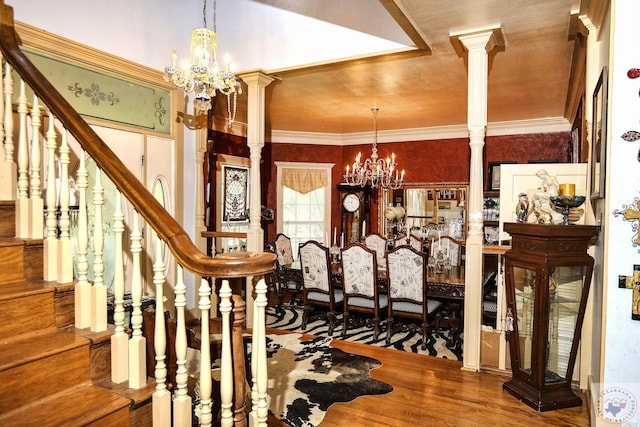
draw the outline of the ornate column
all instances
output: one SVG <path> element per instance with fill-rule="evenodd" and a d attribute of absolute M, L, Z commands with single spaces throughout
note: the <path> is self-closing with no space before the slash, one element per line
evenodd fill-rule
<path fill-rule="evenodd" d="M 489 52 L 499 45 L 503 44 L 500 28 L 478 30 L 451 36 L 452 43 L 461 56 L 466 53 L 468 70 L 468 125 L 470 140 L 470 183 L 468 199 L 468 212 L 469 230 L 466 242 L 465 269 L 464 334 L 464 357 L 462 369 L 476 371 L 480 369 L 481 328 L 482 322 L 483 250 L 483 157 L 482 153 L 487 123 L 487 92 Z"/>
<path fill-rule="evenodd" d="M 247 252 L 263 252 L 264 233 L 260 225 L 261 211 L 261 182 L 260 169 L 261 151 L 264 145 L 265 125 L 265 88 L 275 79 L 260 71 L 256 71 L 239 76 L 248 86 L 247 95 L 248 99 L 247 122 L 247 141 L 250 151 L 250 201 L 249 205 L 250 213 L 250 224 L 247 233 Z M 247 277 L 246 297 L 247 301 L 247 325 L 253 324 L 253 311 L 254 305 L 252 279 Z"/>

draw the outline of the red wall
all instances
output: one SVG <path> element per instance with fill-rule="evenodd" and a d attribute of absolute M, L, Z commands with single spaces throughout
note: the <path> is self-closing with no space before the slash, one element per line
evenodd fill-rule
<path fill-rule="evenodd" d="M 469 182 L 469 173 L 470 151 L 467 138 L 378 144 L 379 157 L 384 158 L 395 153 L 400 170 L 405 169 L 405 179 L 407 183 L 444 182 Z M 334 186 L 341 182 L 347 164 L 351 164 L 359 151 L 366 159 L 371 153 L 371 144 L 340 147 L 329 145 L 283 144 L 267 142 L 263 148 L 261 172 L 262 184 L 262 205 L 276 209 L 276 161 L 328 163 L 335 163 L 332 176 Z M 484 151 L 486 184 L 486 165 L 490 162 L 509 162 L 526 163 L 530 161 L 547 161 L 570 162 L 570 132 L 546 133 L 486 137 Z M 332 227 L 340 225 L 340 205 L 337 189 L 332 194 Z M 238 152 L 237 139 L 220 139 L 215 144 L 215 149 L 227 154 L 224 145 L 228 144 L 230 149 Z M 276 222 L 263 223 L 266 241 L 272 241 L 276 233 Z M 377 193 L 372 194 L 372 225 L 377 222 Z"/>

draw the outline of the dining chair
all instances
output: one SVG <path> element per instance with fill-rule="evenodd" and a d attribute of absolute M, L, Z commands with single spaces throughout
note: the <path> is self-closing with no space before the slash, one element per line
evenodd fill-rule
<path fill-rule="evenodd" d="M 384 260 L 386 249 L 387 242 L 385 238 L 378 234 L 374 233 L 365 237 L 365 246 L 375 251 L 377 260 L 378 266 L 384 267 Z"/>
<path fill-rule="evenodd" d="M 282 304 L 286 293 L 291 293 L 290 303 L 292 304 L 296 301 L 297 295 L 302 292 L 302 279 L 291 275 L 287 273 L 287 266 L 291 265 L 294 261 L 291 241 L 289 237 L 282 233 L 277 233 L 274 239 L 273 247 L 275 248 L 276 260 L 276 271 L 278 278 L 278 307 Z"/>
<path fill-rule="evenodd" d="M 386 256 L 388 292 L 388 312 L 386 324 L 387 331 L 386 344 L 390 346 L 392 334 L 398 331 L 415 330 L 419 328 L 422 334 L 422 349 L 425 350 L 429 333 L 429 325 L 435 321 L 436 330 L 439 330 L 439 312 L 442 302 L 428 299 L 427 284 L 427 255 L 407 245 L 397 247 L 388 252 Z M 413 323 L 407 324 L 398 318 L 416 319 L 420 321 L 419 326 Z"/>
<path fill-rule="evenodd" d="M 408 239 L 409 239 L 409 246 L 420 252 L 424 252 L 423 243 L 422 239 L 416 236 L 411 234 Z"/>
<path fill-rule="evenodd" d="M 406 235 L 402 235 L 393 239 L 393 246 L 394 248 L 399 246 L 408 245 L 408 238 Z"/>
<path fill-rule="evenodd" d="M 299 248 L 299 252 L 303 283 L 303 309 L 302 330 L 305 330 L 309 319 L 309 314 L 313 306 L 319 306 L 329 310 L 324 315 L 327 319 L 329 327 L 328 334 L 331 337 L 336 323 L 336 304 L 342 304 L 344 297 L 343 290 L 338 288 L 334 288 L 331 276 L 330 253 L 328 248 L 315 241 L 307 241 Z"/>
<path fill-rule="evenodd" d="M 290 264 L 294 261 L 292 248 L 291 241 L 289 237 L 282 233 L 277 233 L 274 239 L 274 246 L 276 250 L 276 254 L 277 258 L 281 265 L 285 265 Z"/>
<path fill-rule="evenodd" d="M 361 244 L 355 243 L 341 250 L 342 277 L 344 296 L 344 302 L 342 336 L 345 337 L 349 323 L 356 324 L 355 316 L 352 320 L 350 311 L 371 315 L 372 317 L 366 317 L 364 323 L 368 326 L 373 326 L 373 340 L 377 342 L 380 331 L 381 320 L 380 315 L 382 310 L 386 309 L 388 303 L 387 295 L 380 295 L 377 283 L 377 277 L 378 271 L 375 251 Z"/>

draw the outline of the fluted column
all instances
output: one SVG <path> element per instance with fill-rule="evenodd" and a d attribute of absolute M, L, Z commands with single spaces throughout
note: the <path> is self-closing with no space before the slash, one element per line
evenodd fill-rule
<path fill-rule="evenodd" d="M 470 181 L 469 196 L 467 200 L 468 206 L 469 229 L 466 241 L 465 270 L 464 335 L 465 341 L 464 348 L 463 369 L 475 371 L 480 370 L 480 349 L 481 345 L 483 266 L 483 151 L 487 122 L 487 92 L 489 52 L 502 41 L 500 28 L 485 29 L 452 36 L 452 41 L 459 52 L 466 53 L 468 70 L 468 127 L 470 139 Z"/>
<path fill-rule="evenodd" d="M 247 235 L 247 252 L 263 252 L 264 234 L 260 224 L 261 210 L 261 184 L 260 169 L 261 151 L 264 145 L 265 125 L 265 88 L 275 79 L 259 71 L 246 74 L 240 76 L 244 82 L 248 85 L 247 141 L 250 151 L 250 160 L 251 164 L 250 175 L 250 223 Z M 247 324 L 253 324 L 253 310 L 254 302 L 252 296 L 251 279 L 247 278 L 246 298 L 247 302 Z"/>

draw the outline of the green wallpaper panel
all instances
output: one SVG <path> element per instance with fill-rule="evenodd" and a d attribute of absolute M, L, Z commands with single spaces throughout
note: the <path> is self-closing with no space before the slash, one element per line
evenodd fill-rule
<path fill-rule="evenodd" d="M 60 92 L 65 98 L 81 115 L 110 122 L 122 124 L 165 134 L 170 134 L 169 114 L 170 110 L 170 91 L 159 89 L 129 81 L 85 68 L 79 65 L 27 51 L 26 54 L 45 76 Z M 19 80 L 15 80 L 16 88 Z"/>

